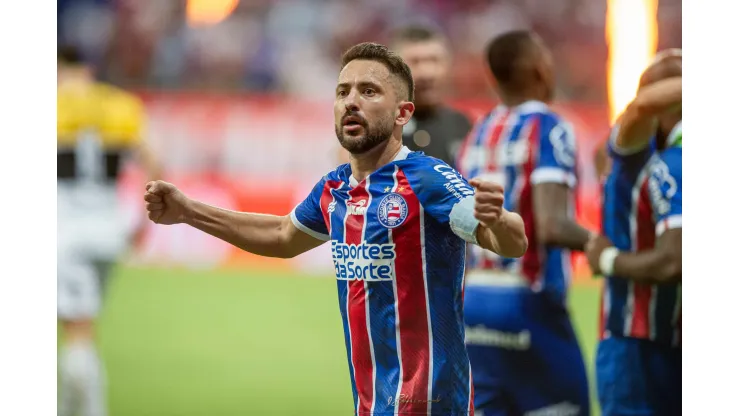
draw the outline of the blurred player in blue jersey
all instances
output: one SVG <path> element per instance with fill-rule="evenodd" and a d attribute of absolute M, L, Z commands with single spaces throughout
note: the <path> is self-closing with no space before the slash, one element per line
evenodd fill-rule
<path fill-rule="evenodd" d="M 470 365 L 464 343 L 462 292 L 466 241 L 508 257 L 519 257 L 526 251 L 527 241 L 521 216 L 503 209 L 504 197 L 500 186 L 481 180 L 471 182 L 472 187 L 448 164 L 402 146 L 402 129 L 414 112 L 411 72 L 402 59 L 382 45 L 364 42 L 345 52 L 335 94 L 334 114 L 336 134 L 342 146 L 350 152 L 350 161 L 321 178 L 310 195 L 288 215 L 278 216 L 225 211 L 188 198 L 173 185 L 159 181 L 148 183 L 145 198 L 150 219 L 159 224 L 186 223 L 252 253 L 288 259 L 331 240 L 355 411 L 356 415 L 473 415 Z"/>
<path fill-rule="evenodd" d="M 608 145 L 612 168 L 604 186 L 603 235 L 588 244 L 587 255 L 592 269 L 608 278 L 603 292 L 600 337 L 596 363 L 599 398 L 604 415 L 681 415 L 681 315 L 682 177 L 681 78 L 682 70 L 680 49 L 661 52 L 642 77 L 637 96 L 629 105 L 613 129 Z"/>
<path fill-rule="evenodd" d="M 571 271 L 571 250 L 583 250 L 592 234 L 576 223 L 574 217 L 574 192 L 577 180 L 576 141 L 572 126 L 547 106 L 553 97 L 554 79 L 551 54 L 538 36 L 528 31 L 512 31 L 493 39 L 487 50 L 487 59 L 501 103 L 475 125 L 462 149 L 459 164 L 462 174 L 468 178 L 480 177 L 502 184 L 505 190 L 505 209 L 521 214 L 530 246 L 523 257 L 516 259 L 499 256 L 471 246 L 466 275 L 465 310 L 466 341 L 474 376 L 476 414 L 488 416 L 536 414 L 589 415 L 588 383 L 583 359 L 566 307 L 566 297 Z"/>

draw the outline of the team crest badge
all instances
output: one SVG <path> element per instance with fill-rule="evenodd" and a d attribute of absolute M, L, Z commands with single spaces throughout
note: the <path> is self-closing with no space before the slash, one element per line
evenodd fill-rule
<path fill-rule="evenodd" d="M 406 202 L 401 195 L 394 193 L 387 194 L 380 202 L 377 213 L 379 222 L 386 228 L 395 228 L 401 225 L 407 217 L 408 213 L 408 207 Z"/>

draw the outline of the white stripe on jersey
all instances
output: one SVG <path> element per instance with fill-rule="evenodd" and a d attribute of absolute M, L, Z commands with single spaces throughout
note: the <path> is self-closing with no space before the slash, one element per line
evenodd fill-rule
<path fill-rule="evenodd" d="M 666 218 L 659 222 L 656 226 L 656 237 L 658 237 L 666 231 L 670 229 L 678 228 L 682 227 L 682 214 L 675 214 L 677 215 L 672 215 Z"/>
<path fill-rule="evenodd" d="M 604 297 L 602 310 L 603 316 L 603 320 L 604 332 L 602 335 L 605 339 L 611 336 L 610 330 L 608 328 L 608 322 L 610 314 L 611 302 L 611 294 L 608 283 L 604 285 Z"/>

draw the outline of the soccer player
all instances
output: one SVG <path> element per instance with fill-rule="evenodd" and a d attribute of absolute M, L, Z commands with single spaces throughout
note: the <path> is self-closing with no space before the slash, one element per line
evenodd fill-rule
<path fill-rule="evenodd" d="M 502 102 L 476 124 L 461 150 L 461 173 L 468 178 L 487 178 L 503 185 L 505 192 L 505 209 L 519 213 L 524 221 L 529 247 L 523 257 L 516 259 L 496 255 L 471 246 L 465 281 L 466 285 L 464 304 L 467 347 L 471 362 L 474 380 L 476 414 L 488 416 L 535 414 L 589 415 L 588 383 L 583 359 L 566 307 L 566 295 L 571 272 L 571 250 L 583 250 L 592 234 L 575 222 L 573 211 L 576 180 L 576 142 L 572 126 L 547 105 L 553 99 L 554 81 L 551 53 L 538 36 L 530 31 L 511 31 L 494 38 L 487 47 L 487 59 L 497 92 Z"/>
<path fill-rule="evenodd" d="M 607 149 L 614 164 L 605 184 L 602 228 L 604 235 L 588 243 L 587 256 L 594 272 L 606 276 L 602 305 L 600 336 L 596 364 L 599 398 L 604 415 L 675 415 L 681 413 L 681 247 L 682 243 L 681 116 L 681 50 L 669 50 L 661 53 L 643 75 L 638 92 L 613 129 Z"/>
<path fill-rule="evenodd" d="M 472 187 L 448 164 L 402 146 L 401 131 L 414 112 L 414 86 L 410 70 L 400 57 L 380 44 L 361 43 L 345 51 L 335 93 L 334 111 L 336 136 L 343 147 L 349 151 L 352 160 L 321 178 L 307 198 L 288 215 L 279 216 L 227 211 L 188 198 L 172 184 L 160 181 L 150 182 L 144 197 L 150 220 L 160 224 L 185 223 L 250 252 L 265 256 L 290 258 L 331 240 L 352 390 L 356 415 L 416 414 L 433 415 L 473 415 L 470 365 L 465 349 L 462 316 L 462 285 L 466 241 L 508 257 L 521 256 L 528 247 L 521 216 L 503 209 L 503 193 L 497 185 L 481 180 L 471 182 Z"/>
<path fill-rule="evenodd" d="M 444 91 L 448 80 L 451 58 L 447 41 L 442 34 L 429 27 L 421 25 L 411 25 L 400 28 L 393 32 L 390 46 L 407 64 L 411 71 L 415 86 L 414 97 L 415 110 L 411 118 L 404 127 L 402 136 L 403 144 L 413 151 L 423 151 L 426 155 L 437 158 L 452 166 L 457 152 L 471 126 L 469 119 L 461 113 L 443 103 Z M 346 150 L 340 148 L 340 160 L 346 161 L 348 157 Z"/>
<path fill-rule="evenodd" d="M 57 240 L 57 263 L 58 317 L 62 327 L 63 337 L 59 353 L 60 396 L 59 415 L 101 416 L 106 414 L 104 370 L 95 346 L 94 322 L 100 309 L 104 281 L 112 265 L 128 244 L 134 229 L 126 225 L 117 196 L 116 184 L 121 167 L 129 153 L 138 156 L 152 179 L 156 178 L 158 170 L 154 159 L 142 140 L 144 112 L 142 103 L 133 95 L 95 80 L 92 69 L 84 62 L 80 53 L 75 48 L 61 47 L 58 51 L 57 123 L 58 171 L 57 200 L 58 221 Z"/>

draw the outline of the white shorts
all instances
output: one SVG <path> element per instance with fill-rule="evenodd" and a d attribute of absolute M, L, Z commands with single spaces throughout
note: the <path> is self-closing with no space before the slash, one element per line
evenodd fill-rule
<path fill-rule="evenodd" d="M 95 318 L 100 310 L 102 293 L 103 265 L 113 263 L 128 247 L 132 229 L 118 207 L 115 191 L 107 188 L 82 192 L 75 187 L 59 184 L 57 196 L 57 267 L 58 317 L 67 320 Z"/>

